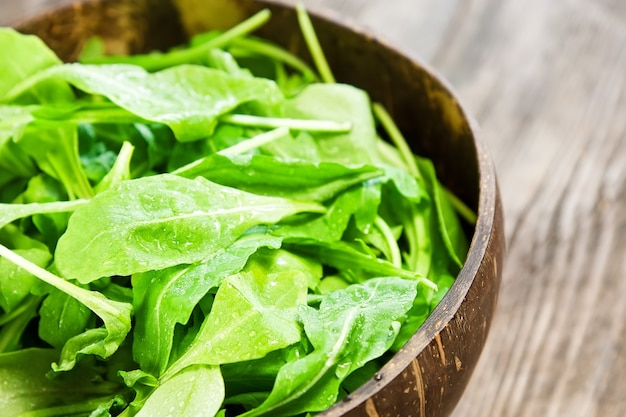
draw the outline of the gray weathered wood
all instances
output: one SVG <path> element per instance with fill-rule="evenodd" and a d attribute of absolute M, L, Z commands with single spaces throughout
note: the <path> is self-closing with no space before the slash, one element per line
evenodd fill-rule
<path fill-rule="evenodd" d="M 626 4 L 623 0 L 465 0 L 309 0 L 304 3 L 312 9 L 329 8 L 373 30 L 414 57 L 428 62 L 448 78 L 482 127 L 484 139 L 496 162 L 505 206 L 508 252 L 499 306 L 484 354 L 462 401 L 455 412 L 454 417 L 517 417 L 554 416 L 583 417 L 623 417 L 626 413 Z M 0 24 L 64 0 L 0 1 Z"/>

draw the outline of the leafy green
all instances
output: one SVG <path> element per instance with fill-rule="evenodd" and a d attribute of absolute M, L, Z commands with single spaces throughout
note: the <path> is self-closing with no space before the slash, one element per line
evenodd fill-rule
<path fill-rule="evenodd" d="M 95 367 L 79 366 L 71 372 L 51 378 L 46 377 L 51 362 L 55 360 L 58 354 L 54 349 L 35 349 L 31 348 L 9 353 L 0 354 L 0 379 L 3 383 L 0 393 L 0 407 L 3 411 L 3 415 L 8 417 L 21 416 L 28 412 L 53 407 L 65 406 L 66 415 L 88 411 L 95 408 L 99 402 L 108 400 L 120 388 L 118 384 L 105 380 Z M 86 411 L 81 404 L 93 399 Z"/>
<path fill-rule="evenodd" d="M 48 48 L 42 40 L 33 35 L 23 35 L 10 28 L 0 28 L 0 60 L 3 64 L 3 74 L 0 80 L 0 100 L 17 84 L 28 78 L 45 70 L 62 64 L 61 60 Z M 71 91 L 67 85 L 54 80 L 45 83 L 30 91 L 30 97 L 25 98 L 29 101 L 40 102 L 47 102 L 66 101 L 72 97 Z"/>
<path fill-rule="evenodd" d="M 39 38 L 0 28 L 0 229 L 0 407 L 7 415 L 119 417 L 146 416 L 303 416 L 322 411 L 372 377 L 382 364 L 412 337 L 453 284 L 469 248 L 465 232 L 475 220 L 475 214 L 439 182 L 432 162 L 414 154 L 389 113 L 358 87 L 336 83 L 305 9 L 299 4 L 296 16 L 315 68 L 276 44 L 248 35 L 271 17 L 266 9 L 228 30 L 203 33 L 170 50 L 130 56 L 104 56 L 108 39 L 89 39 L 78 63 L 64 65 Z"/>
<path fill-rule="evenodd" d="M 41 339 L 57 349 L 62 349 L 69 339 L 78 335 L 88 328 L 92 317 L 91 311 L 84 305 L 72 297 L 58 290 L 53 289 L 43 302 L 39 311 L 39 336 Z"/>
<path fill-rule="evenodd" d="M 229 157 L 216 153 L 207 156 L 187 168 L 176 170 L 177 174 L 191 179 L 201 175 L 211 181 L 259 194 L 277 196 L 299 200 L 305 200 L 323 202 L 333 197 L 342 191 L 383 174 L 376 166 L 366 165 L 351 167 L 332 162 L 324 162 L 317 164 L 301 160 L 288 160 L 278 159 L 270 155 L 254 154 L 234 155 Z"/>
<path fill-rule="evenodd" d="M 173 364 L 168 373 L 175 373 L 190 365 L 201 364 L 220 364 L 245 361 L 260 358 L 272 351 L 286 347 L 300 340 L 300 329 L 296 319 L 297 307 L 306 303 L 307 286 L 308 282 L 306 275 L 300 271 L 290 269 L 278 272 L 269 272 L 264 265 L 253 262 L 242 272 L 229 276 L 220 287 L 216 295 L 214 304 L 197 337 L 181 358 Z"/>
<path fill-rule="evenodd" d="M 197 264 L 186 264 L 174 266 L 163 270 L 145 272 L 132 277 L 136 323 L 134 329 L 133 350 L 135 359 L 144 370 L 158 376 L 165 370 L 170 358 L 174 337 L 175 324 L 185 324 L 189 321 L 193 309 L 210 290 L 217 288 L 225 277 L 241 272 L 249 257 L 263 246 L 276 248 L 280 246 L 280 239 L 276 238 L 252 235 L 238 241 L 209 261 Z"/>
<path fill-rule="evenodd" d="M 264 415 L 279 416 L 295 415 L 308 411 L 322 411 L 334 403 L 340 383 L 353 371 L 386 351 L 392 343 L 399 328 L 399 320 L 410 307 L 416 294 L 416 284 L 409 281 L 392 278 L 378 278 L 331 293 L 323 298 L 318 310 L 301 305 L 299 313 L 303 321 L 305 331 L 314 349 L 312 353 L 300 359 L 288 363 L 280 369 L 273 390 L 267 399 L 258 407 L 244 414 L 247 417 Z"/>
<path fill-rule="evenodd" d="M 84 171 L 81 166 L 78 150 L 78 140 L 77 131 L 73 125 L 49 128 L 45 127 L 41 128 L 34 127 L 27 129 L 17 142 L 24 152 L 34 160 L 42 171 L 61 182 L 70 199 L 90 199 L 93 195 L 93 190 Z"/>
<path fill-rule="evenodd" d="M 378 162 L 376 147 L 377 134 L 374 126 L 369 97 L 364 91 L 349 85 L 341 84 L 311 84 L 305 88 L 296 97 L 286 100 L 283 106 L 282 113 L 284 117 L 338 121 L 349 121 L 353 127 L 349 133 L 335 134 L 319 134 L 315 135 L 317 151 L 320 161 L 341 163 L 347 165 L 359 165 Z"/>
<path fill-rule="evenodd" d="M 15 220 L 32 215 L 46 213 L 56 213 L 73 211 L 87 203 L 83 200 L 75 200 L 71 202 L 58 202 L 42 203 L 20 204 L 0 204 L 0 227 L 10 223 Z"/>
<path fill-rule="evenodd" d="M 171 127 L 178 139 L 182 141 L 195 140 L 211 134 L 217 123 L 218 117 L 232 110 L 245 102 L 257 100 L 266 105 L 274 105 L 281 100 L 282 94 L 276 85 L 270 80 L 230 75 L 221 71 L 196 65 L 184 65 L 171 68 L 152 74 L 136 66 L 120 64 L 102 65 L 65 64 L 41 72 L 17 86 L 8 94 L 9 99 L 19 96 L 37 86 L 39 82 L 47 80 L 63 80 L 88 93 L 106 97 L 116 104 L 143 119 L 165 124 Z"/>
<path fill-rule="evenodd" d="M 151 394 L 136 417 L 165 417 L 175 415 L 179 415 L 199 417 L 214 417 L 221 407 L 224 396 L 224 386 L 219 367 L 213 366 L 196 365 L 187 368 L 166 381 Z"/>
<path fill-rule="evenodd" d="M 73 368 L 77 360 L 78 355 L 93 354 L 106 358 L 112 355 L 124 340 L 131 328 L 130 317 L 132 307 L 128 304 L 110 300 L 99 292 L 86 290 L 60 278 L 46 270 L 32 263 L 18 254 L 0 244 L 0 256 L 32 274 L 44 282 L 54 287 L 79 301 L 95 313 L 104 323 L 103 327 L 89 330 L 68 340 L 61 354 L 61 361 L 59 365 L 54 365 L 55 370 L 68 370 Z"/>
<path fill-rule="evenodd" d="M 98 194 L 81 209 L 77 210 L 70 219 L 67 232 L 60 238 L 55 255 L 56 265 L 63 274 L 85 284 L 101 277 L 117 275 L 128 275 L 211 259 L 216 251 L 229 246 L 248 229 L 258 224 L 272 224 L 284 217 L 303 211 L 319 211 L 324 209 L 315 204 L 287 200 L 276 197 L 263 197 L 215 184 L 200 177 L 194 180 L 166 174 L 122 182 L 116 187 Z"/>

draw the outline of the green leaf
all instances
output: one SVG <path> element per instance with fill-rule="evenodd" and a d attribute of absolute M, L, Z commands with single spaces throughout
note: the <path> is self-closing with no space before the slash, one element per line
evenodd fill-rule
<path fill-rule="evenodd" d="M 10 312 L 20 305 L 20 304 L 30 293 L 32 287 L 37 280 L 33 275 L 10 262 L 4 258 L 0 258 L 0 306 L 6 313 Z M 43 267 L 47 266 L 51 259 L 51 255 L 47 250 L 39 248 L 33 248 L 29 249 L 15 249 L 16 253 L 37 265 Z"/>
<path fill-rule="evenodd" d="M 81 303 L 72 297 L 54 288 L 44 300 L 39 311 L 40 318 L 39 323 L 39 335 L 41 339 L 57 349 L 61 349 L 69 339 L 83 332 L 88 326 L 93 316 L 90 310 Z"/>
<path fill-rule="evenodd" d="M 93 191 L 81 164 L 78 149 L 78 136 L 75 126 L 71 125 L 58 126 L 52 128 L 33 125 L 19 139 L 18 144 L 37 164 L 41 170 L 60 181 L 63 185 L 70 199 L 87 199 L 93 196 Z"/>
<path fill-rule="evenodd" d="M 146 271 L 164 269 L 171 266 L 209 260 L 222 249 L 228 247 L 248 229 L 258 224 L 272 224 L 287 216 L 303 211 L 319 211 L 323 209 L 316 205 L 277 198 L 259 196 L 216 184 L 201 178 L 191 180 L 168 174 L 164 174 L 122 182 L 116 187 L 98 194 L 81 210 L 77 210 L 70 219 L 67 231 L 59 240 L 55 255 L 56 266 L 66 276 L 87 283 L 102 277 L 118 275 L 125 276 Z"/>
<path fill-rule="evenodd" d="M 110 300 L 98 292 L 86 290 L 71 283 L 34 264 L 3 245 L 0 245 L 0 256 L 6 259 L 35 276 L 44 282 L 71 296 L 82 303 L 96 314 L 104 323 L 104 327 L 90 330 L 69 340 L 63 350 L 61 364 L 52 367 L 57 371 L 66 371 L 72 369 L 76 363 L 78 355 L 87 354 L 95 354 L 103 358 L 108 358 L 117 350 L 126 337 L 131 327 L 131 321 L 130 317 L 132 308 L 130 304 Z"/>
<path fill-rule="evenodd" d="M 2 381 L 2 390 L 0 390 L 0 407 L 5 417 L 16 417 L 28 412 L 47 409 L 56 406 L 80 403 L 89 399 L 100 398 L 104 396 L 113 396 L 120 386 L 103 380 L 96 368 L 80 365 L 72 371 L 52 378 L 46 376 L 50 369 L 50 365 L 58 356 L 58 352 L 51 349 L 25 349 L 15 352 L 0 354 L 0 381 Z"/>
<path fill-rule="evenodd" d="M 2 77 L 0 77 L 0 101 L 17 84 L 31 76 L 45 69 L 61 65 L 61 61 L 52 50 L 48 48 L 40 38 L 32 35 L 23 35 L 10 28 L 0 28 L 0 61 L 2 65 Z M 32 97 L 39 102 L 64 101 L 72 98 L 72 92 L 66 84 L 52 81 L 44 83 L 31 91 Z"/>
<path fill-rule="evenodd" d="M 133 356 L 143 370 L 159 377 L 169 363 L 173 342 L 175 325 L 187 323 L 195 306 L 210 290 L 219 286 L 225 277 L 240 272 L 244 267 L 250 256 L 263 246 L 278 248 L 281 242 L 279 238 L 252 235 L 239 240 L 209 261 L 200 264 L 180 265 L 157 271 L 151 271 L 134 275 L 132 279 L 134 297 L 135 325 L 133 335 Z"/>
<path fill-rule="evenodd" d="M 468 250 L 468 243 L 455 210 L 450 201 L 447 197 L 447 193 L 437 178 L 434 166 L 431 161 L 423 158 L 418 158 L 417 163 L 425 179 L 429 184 L 434 202 L 434 210 L 436 214 L 436 222 L 438 225 L 438 231 L 440 235 L 448 254 L 453 262 L 461 269 Z"/>
<path fill-rule="evenodd" d="M 350 122 L 352 126 L 350 133 L 338 134 L 315 134 L 317 149 L 321 161 L 328 162 L 334 162 L 351 165 L 375 164 L 379 159 L 377 152 L 377 136 L 371 111 L 371 104 L 367 93 L 352 86 L 341 84 L 311 84 L 303 89 L 303 91 L 294 98 L 286 100 L 283 106 L 283 117 L 344 122 Z"/>
<path fill-rule="evenodd" d="M 348 375 L 368 362 L 381 356 L 391 345 L 397 334 L 399 321 L 410 308 L 416 295 L 416 283 L 388 277 L 369 280 L 362 284 L 331 292 L 323 298 L 318 310 L 302 305 L 299 310 L 306 334 L 314 349 L 312 353 L 302 358 L 286 364 L 279 372 L 273 389 L 270 395 L 262 405 L 244 414 L 247 417 L 265 415 L 275 417 L 295 415 L 306 412 L 321 411 L 331 406 L 336 399 L 339 385 Z"/>
<path fill-rule="evenodd" d="M 257 101 L 270 106 L 279 103 L 282 99 L 282 93 L 273 81 L 265 79 L 231 75 L 218 70 L 194 65 L 183 65 L 171 68 L 152 74 L 136 66 L 119 64 L 101 65 L 66 64 L 41 73 L 16 88 L 12 94 L 18 95 L 45 79 L 61 79 L 90 94 L 104 96 L 122 108 L 144 119 L 168 125 L 180 141 L 192 141 L 210 135 L 215 128 L 219 117 L 246 102 Z"/>
<path fill-rule="evenodd" d="M 86 61 L 93 63 L 110 63 L 115 62 L 130 63 L 141 66 L 149 70 L 157 70 L 187 63 L 206 62 L 207 56 L 210 51 L 217 48 L 221 48 L 233 40 L 246 35 L 252 32 L 267 22 L 271 18 L 271 13 L 269 9 L 264 9 L 255 14 L 224 32 L 213 31 L 208 33 L 195 36 L 190 47 L 176 48 L 170 51 L 164 53 L 156 51 L 148 54 L 139 54 L 127 56 L 88 56 L 84 57 Z M 184 14 L 188 12 L 197 13 L 198 10 L 194 8 L 188 9 L 182 8 L 178 10 Z"/>
<path fill-rule="evenodd" d="M 172 416 L 183 417 L 213 417 L 218 413 L 224 398 L 225 390 L 220 370 L 217 366 L 196 365 L 188 368 L 162 383 L 150 395 L 136 417 L 168 417 Z"/>
<path fill-rule="evenodd" d="M 365 187 L 355 187 L 340 194 L 329 205 L 326 213 L 322 216 L 299 223 L 295 223 L 280 225 L 272 228 L 272 233 L 283 238 L 296 238 L 313 239 L 331 242 L 340 240 L 345 233 L 351 219 L 356 212 L 362 208 L 361 204 L 363 197 Z"/>
<path fill-rule="evenodd" d="M 58 201 L 60 202 L 20 204 L 0 204 L 0 228 L 15 220 L 37 214 L 48 213 L 59 213 L 73 211 L 87 203 L 85 200 L 75 200 L 70 202 Z"/>
<path fill-rule="evenodd" d="M 418 281 L 428 287 L 437 289 L 435 285 L 427 278 L 409 270 L 398 267 L 386 260 L 377 257 L 373 254 L 364 250 L 357 242 L 353 244 L 343 241 L 329 241 L 298 237 L 284 239 L 284 248 L 299 254 L 313 257 L 326 265 L 336 268 L 346 276 L 352 277 L 358 282 L 374 277 L 387 276 L 401 277 L 405 279 Z"/>
<path fill-rule="evenodd" d="M 195 340 L 183 356 L 168 369 L 166 375 L 171 375 L 188 366 L 196 364 L 220 364 L 244 361 L 260 358 L 272 351 L 284 348 L 300 340 L 300 328 L 296 320 L 297 305 L 306 305 L 306 297 L 308 280 L 303 272 L 289 268 L 273 273 L 273 267 L 251 259 L 244 271 L 226 278 L 218 290 L 212 309 Z"/>
<path fill-rule="evenodd" d="M 212 154 L 184 168 L 177 170 L 175 174 L 190 178 L 202 176 L 212 181 L 258 194 L 284 197 L 292 199 L 323 202 L 335 196 L 342 191 L 371 179 L 382 175 L 382 170 L 370 165 L 363 165 L 352 167 L 332 162 L 313 163 L 301 160 L 287 160 L 266 155 L 258 154 L 234 155 L 229 157 L 218 154 Z"/>

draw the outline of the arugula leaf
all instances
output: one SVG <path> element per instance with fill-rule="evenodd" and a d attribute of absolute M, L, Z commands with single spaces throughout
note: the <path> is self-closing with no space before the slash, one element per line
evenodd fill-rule
<path fill-rule="evenodd" d="M 89 337 L 78 335 L 68 341 L 69 347 L 62 352 L 62 362 L 57 366 L 52 367 L 57 371 L 65 371 L 73 368 L 79 354 L 95 354 L 103 358 L 111 356 L 118 348 L 130 330 L 131 326 L 130 318 L 132 305 L 110 300 L 100 293 L 84 289 L 64 280 L 44 269 L 36 265 L 0 244 L 0 255 L 21 268 L 27 271 L 41 280 L 78 300 L 100 317 L 104 323 L 104 328 L 90 329 L 85 332 Z"/>
<path fill-rule="evenodd" d="M 0 407 L 5 417 L 17 417 L 29 412 L 41 411 L 64 405 L 67 407 L 65 415 L 73 415 L 73 412 L 86 412 L 85 407 L 79 406 L 86 401 L 96 399 L 87 410 L 92 411 L 99 402 L 114 396 L 120 388 L 119 384 L 104 380 L 97 368 L 84 365 L 77 366 L 74 370 L 51 379 L 46 376 L 50 368 L 50 363 L 56 359 L 59 353 L 52 349 L 31 348 L 9 353 L 0 354 L 0 379 L 3 383 L 0 393 Z"/>
<path fill-rule="evenodd" d="M 2 62 L 3 72 L 0 82 L 0 101 L 18 83 L 48 68 L 58 66 L 62 64 L 61 60 L 45 44 L 40 38 L 32 35 L 24 35 L 11 28 L 0 28 L 0 62 Z M 54 80 L 43 84 L 32 90 L 30 101 L 47 102 L 68 101 L 74 96 L 66 84 Z"/>
<path fill-rule="evenodd" d="M 41 170 L 60 181 L 63 185 L 70 199 L 90 199 L 93 195 L 93 190 L 82 167 L 78 151 L 78 135 L 75 127 L 70 125 L 51 128 L 34 126 L 26 130 L 17 142 L 27 155 L 31 156 Z"/>
<path fill-rule="evenodd" d="M 379 160 L 376 149 L 377 135 L 375 130 L 369 97 L 364 91 L 352 86 L 343 84 L 311 84 L 303 89 L 296 97 L 286 100 L 283 105 L 282 116 L 295 118 L 344 122 L 351 122 L 352 128 L 349 133 L 337 134 L 314 134 L 320 161 L 341 163 L 347 165 L 376 164 Z"/>
<path fill-rule="evenodd" d="M 61 349 L 69 339 L 83 332 L 85 328 L 91 327 L 89 324 L 93 317 L 91 311 L 85 306 L 74 298 L 56 289 L 52 289 L 50 293 L 44 300 L 39 310 L 39 337 L 44 341 L 48 343 L 54 348 Z"/>
<path fill-rule="evenodd" d="M 366 192 L 366 187 L 354 187 L 341 193 L 334 200 L 329 203 L 326 213 L 314 219 L 305 219 L 306 221 L 299 223 L 282 224 L 272 228 L 271 232 L 276 235 L 285 238 L 300 238 L 308 240 L 315 240 L 331 242 L 340 240 L 348 228 L 351 218 L 356 215 L 358 211 L 363 209 L 361 203 Z M 375 213 L 376 206 L 370 206 Z"/>
<path fill-rule="evenodd" d="M 116 187 L 96 195 L 89 203 L 74 213 L 70 219 L 67 231 L 59 240 L 55 255 L 56 264 L 61 273 L 82 283 L 88 283 L 101 277 L 117 275 L 130 275 L 151 270 L 157 270 L 180 264 L 188 264 L 211 259 L 219 249 L 227 247 L 233 243 L 248 229 L 258 224 L 272 224 L 284 217 L 304 211 L 323 212 L 323 207 L 310 203 L 304 203 L 273 197 L 263 197 L 213 183 L 201 178 L 191 180 L 169 174 L 163 174 L 122 182 Z"/>
<path fill-rule="evenodd" d="M 198 264 L 180 265 L 157 271 L 151 271 L 134 275 L 132 279 L 134 299 L 135 323 L 133 334 L 133 356 L 143 370 L 156 376 L 160 376 L 168 364 L 174 340 L 174 330 L 176 323 L 185 324 L 190 318 L 193 309 L 210 290 L 218 287 L 225 277 L 238 273 L 243 269 L 249 257 L 261 247 L 279 247 L 281 242 L 280 238 L 251 235 L 241 239 L 209 261 Z"/>
<path fill-rule="evenodd" d="M 31 273 L 20 268 L 11 262 L 4 258 L 0 258 L 0 307 L 8 314 L 21 305 L 22 303 L 30 293 L 33 286 L 37 280 Z M 44 267 L 48 265 L 52 258 L 51 254 L 42 243 L 25 235 L 15 227 L 8 226 L 0 231 L 0 242 L 14 248 L 14 252 L 27 259 L 40 267 Z"/>
<path fill-rule="evenodd" d="M 54 79 L 63 80 L 88 93 L 106 97 L 119 106 L 144 119 L 168 125 L 174 132 L 178 140 L 185 142 L 199 139 L 212 133 L 220 116 L 232 110 L 243 103 L 257 100 L 268 106 L 276 105 L 282 98 L 282 94 L 274 82 L 270 80 L 232 75 L 218 70 L 195 65 L 183 65 L 166 69 L 152 74 L 136 66 L 120 64 L 102 65 L 66 64 L 40 72 L 32 78 L 17 86 L 9 94 L 9 98 L 18 97 L 38 84 L 41 80 Z"/>
<path fill-rule="evenodd" d="M 275 417 L 295 415 L 300 413 L 321 411 L 331 406 L 335 401 L 340 383 L 352 372 L 372 360 L 382 355 L 391 345 L 399 329 L 399 321 L 411 306 L 416 294 L 416 283 L 388 277 L 373 279 L 361 284 L 332 292 L 324 297 L 318 310 L 305 306 L 300 307 L 299 314 L 303 322 L 306 334 L 314 348 L 312 353 L 302 358 L 286 364 L 280 369 L 273 389 L 266 401 L 260 406 L 242 415 L 247 417 L 269 415 Z"/>
<path fill-rule="evenodd" d="M 257 154 L 234 155 L 229 157 L 218 154 L 211 154 L 186 168 L 175 170 L 175 174 L 190 178 L 201 176 L 220 184 L 241 189 L 257 194 L 277 196 L 299 200 L 323 202 L 335 196 L 342 191 L 383 174 L 382 170 L 370 165 L 363 165 L 351 167 L 332 162 L 324 162 L 317 164 L 301 160 L 286 160 L 267 155 Z"/>
<path fill-rule="evenodd" d="M 209 364 L 214 365 L 251 360 L 259 358 L 274 350 L 282 349 L 300 340 L 300 328 L 296 320 L 297 305 L 306 304 L 308 279 L 302 271 L 288 269 L 277 272 L 268 271 L 266 266 L 251 259 L 247 267 L 240 273 L 227 277 L 219 288 L 210 314 L 203 324 L 198 335 L 186 352 L 169 368 L 164 377 L 175 374 L 186 367 L 197 364 Z"/>
<path fill-rule="evenodd" d="M 4 204 L 0 203 L 0 228 L 18 219 L 36 214 L 49 213 L 59 213 L 73 211 L 86 204 L 87 200 L 75 200 L 70 202 L 65 202 L 61 201 L 57 202 L 41 203 L 19 204 Z"/>
<path fill-rule="evenodd" d="M 164 382 L 156 388 L 147 399 L 144 405 L 136 416 L 141 417 L 168 417 L 173 415 L 195 417 L 212 417 L 216 415 L 222 404 L 224 396 L 224 385 L 219 366 L 196 365 L 187 368 Z"/>

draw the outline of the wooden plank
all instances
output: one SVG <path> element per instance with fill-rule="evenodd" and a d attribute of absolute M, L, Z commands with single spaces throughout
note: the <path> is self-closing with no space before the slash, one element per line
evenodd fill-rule
<path fill-rule="evenodd" d="M 304 0 L 308 8 L 328 8 L 369 28 L 413 56 L 425 60 L 447 77 L 482 126 L 483 137 L 496 163 L 505 207 L 508 247 L 504 279 L 498 310 L 484 354 L 454 417 L 598 416 L 623 417 L 626 413 L 626 252 L 626 2 L 619 0 L 516 1 L 512 0 Z M 0 3 L 0 20 L 7 23 L 12 18 L 64 0 L 26 0 Z"/>

